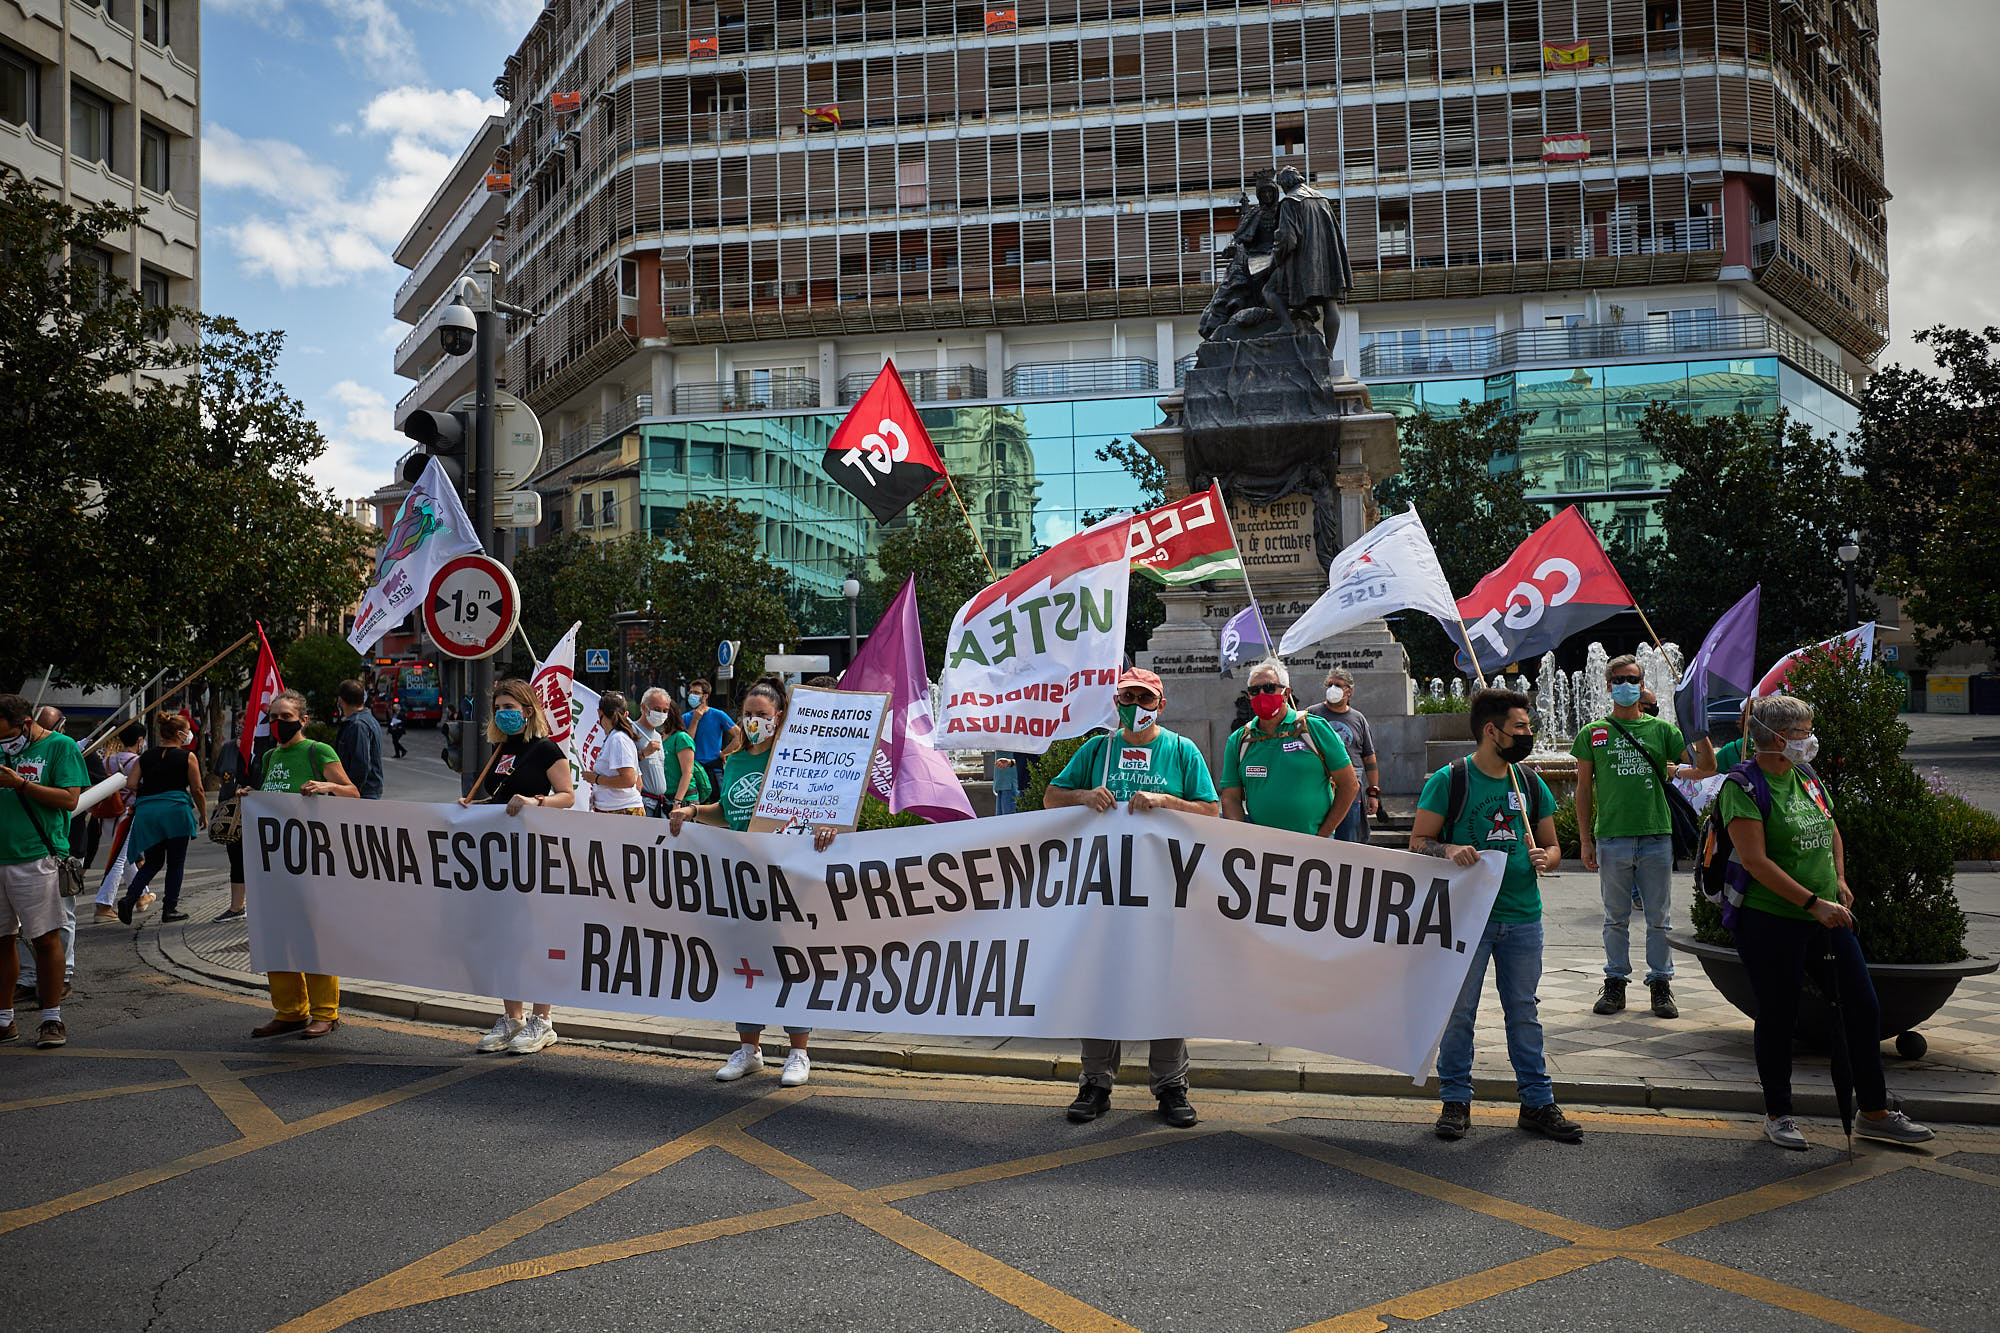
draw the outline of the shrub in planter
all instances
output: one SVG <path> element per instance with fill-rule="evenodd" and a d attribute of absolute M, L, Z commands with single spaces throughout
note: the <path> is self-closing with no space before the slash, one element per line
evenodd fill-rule
<path fill-rule="evenodd" d="M 1059 773 L 1087 738 L 1071 738 L 1054 742 L 1046 753 L 1033 759 L 1031 766 L 1021 779 L 1021 787 L 1017 799 L 1016 811 L 1033 811 L 1044 809 L 1043 798 L 1048 782 Z"/>
<path fill-rule="evenodd" d="M 1909 730 L 1897 717 L 1906 691 L 1887 671 L 1845 652 L 1815 650 L 1793 667 L 1788 689 L 1815 709 L 1814 731 L 1822 747 L 1813 767 L 1827 785 L 1841 833 L 1847 881 L 1855 896 L 1856 932 L 1873 963 L 1942 963 L 1964 959 L 1965 919 L 1952 890 L 1953 846 L 1940 806 L 1927 784 L 1901 757 Z M 1728 946 L 1733 940 L 1720 924 L 1720 912 L 1696 894 L 1692 914 L 1699 940 Z"/>
<path fill-rule="evenodd" d="M 1942 787 L 1938 779 L 1934 776 L 1929 784 L 1937 803 L 1954 860 L 2000 860 L 2000 817 L 1973 805 L 1955 792 Z"/>
<path fill-rule="evenodd" d="M 857 831 L 867 831 L 876 829 L 917 826 L 929 822 L 911 812 L 892 813 L 886 803 L 871 794 L 864 797 L 857 825 Z"/>
<path fill-rule="evenodd" d="M 1566 861 L 1580 860 L 1580 839 L 1573 793 L 1559 800 L 1555 810 L 1554 817 L 1561 854 Z"/>

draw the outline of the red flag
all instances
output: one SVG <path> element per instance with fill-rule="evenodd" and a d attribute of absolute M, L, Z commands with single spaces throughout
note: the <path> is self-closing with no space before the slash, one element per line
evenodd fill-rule
<path fill-rule="evenodd" d="M 1844 633 L 1797 650 L 1782 657 L 1758 682 L 1753 692 L 1755 698 L 1786 692 L 1792 670 L 1806 654 L 1817 649 L 1826 649 L 1837 655 L 1858 654 L 1861 662 L 1868 663 L 1874 659 L 1876 622 L 1869 622 Z"/>
<path fill-rule="evenodd" d="M 1536 530 L 1501 567 L 1486 576 L 1456 604 L 1481 670 L 1489 674 L 1504 665 L 1550 651 L 1570 635 L 1636 604 L 1592 528 L 1573 505 Z M 1446 628 L 1461 646 L 1460 665 L 1470 667 L 1463 638 L 1450 625 Z"/>
<path fill-rule="evenodd" d="M 828 475 L 865 505 L 881 524 L 890 522 L 947 472 L 891 360 L 886 362 L 876 380 L 855 404 L 831 437 L 821 464 Z"/>
<path fill-rule="evenodd" d="M 272 699 L 285 689 L 273 654 L 259 621 L 257 627 L 259 649 L 240 731 L 239 751 L 246 773 L 252 761 L 254 740 L 264 714 Z"/>

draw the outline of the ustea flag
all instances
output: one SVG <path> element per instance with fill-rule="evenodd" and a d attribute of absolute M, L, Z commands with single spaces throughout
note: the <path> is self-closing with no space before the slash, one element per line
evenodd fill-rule
<path fill-rule="evenodd" d="M 888 523 L 946 474 L 946 470 L 892 362 L 886 362 L 875 381 L 851 409 L 831 438 L 821 462 L 825 473 L 867 507 L 879 523 Z"/>
<path fill-rule="evenodd" d="M 1132 569 L 1170 586 L 1179 586 L 1230 574 L 1242 575 L 1243 567 L 1219 486 L 1213 483 L 1209 489 L 1133 517 L 1130 540 Z"/>
<path fill-rule="evenodd" d="M 1114 688 L 1123 658 L 1129 579 L 1129 516 L 1118 516 L 1067 539 L 968 600 L 953 619 L 940 684 L 944 699 L 941 745 L 953 748 L 1003 748 L 1030 754 L 1044 753 L 1054 739 L 1080 735 L 1115 721 Z"/>
<path fill-rule="evenodd" d="M 948 757 L 934 747 L 935 723 L 930 709 L 928 677 L 913 574 L 895 597 L 840 679 L 840 690 L 891 694 L 890 707 L 870 771 L 870 790 L 896 813 L 908 811 L 934 822 L 974 818 L 974 811 Z"/>
<path fill-rule="evenodd" d="M 1578 509 L 1571 505 L 1531 534 L 1500 568 L 1486 575 L 1457 605 L 1479 667 L 1488 674 L 1508 664 L 1550 651 L 1572 634 L 1636 605 L 1597 537 Z M 1469 670 L 1474 663 L 1465 653 L 1466 642 L 1456 623 L 1446 623 L 1447 632 L 1460 646 L 1459 666 Z"/>
<path fill-rule="evenodd" d="M 1675 711 L 1684 733 L 1695 737 L 1706 732 L 1706 707 L 1711 698 L 1748 694 L 1755 674 L 1754 661 L 1761 592 L 1761 584 L 1750 591 L 1715 623 L 1686 669 L 1675 689 Z"/>
<path fill-rule="evenodd" d="M 377 556 L 376 578 L 362 600 L 348 641 L 357 652 L 368 653 L 381 637 L 419 607 L 438 568 L 456 556 L 482 549 L 451 481 L 439 462 L 433 457 L 404 500 Z"/>
<path fill-rule="evenodd" d="M 1382 521 L 1334 558 L 1329 567 L 1329 589 L 1286 631 L 1278 648 L 1281 655 L 1294 653 L 1324 639 L 1392 612 L 1410 609 L 1423 611 L 1449 625 L 1456 625 L 1452 595 L 1431 542 L 1415 509 Z"/>
<path fill-rule="evenodd" d="M 1219 643 L 1220 673 L 1225 677 L 1230 675 L 1234 667 L 1247 663 L 1253 663 L 1270 654 L 1272 647 L 1269 634 L 1257 607 L 1254 603 L 1230 618 L 1222 630 Z"/>
<path fill-rule="evenodd" d="M 1760 697 L 1786 692 L 1792 669 L 1805 654 L 1822 648 L 1840 652 L 1858 652 L 1862 663 L 1872 662 L 1874 655 L 1876 622 L 1869 622 L 1847 632 L 1794 651 L 1781 658 L 1758 682 L 1754 694 Z"/>

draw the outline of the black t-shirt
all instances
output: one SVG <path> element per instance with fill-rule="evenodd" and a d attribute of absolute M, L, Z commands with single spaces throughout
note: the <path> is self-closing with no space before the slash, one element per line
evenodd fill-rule
<path fill-rule="evenodd" d="M 140 756 L 138 762 L 139 776 L 137 795 L 146 796 L 169 792 L 185 792 L 189 790 L 188 759 L 190 750 L 178 747 L 157 747 L 149 749 Z"/>
<path fill-rule="evenodd" d="M 566 761 L 561 747 L 545 737 L 532 740 L 514 737 L 497 747 L 493 768 L 486 781 L 487 803 L 504 803 L 516 795 L 538 797 L 550 794 L 549 770 L 555 763 Z"/>

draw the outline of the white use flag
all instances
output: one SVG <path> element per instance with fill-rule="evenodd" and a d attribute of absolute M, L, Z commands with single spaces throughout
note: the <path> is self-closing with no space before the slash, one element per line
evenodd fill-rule
<path fill-rule="evenodd" d="M 530 683 L 539 698 L 549 721 L 551 739 L 563 748 L 570 761 L 576 793 L 576 808 L 588 809 L 591 794 L 589 776 L 605 737 L 598 721 L 599 694 L 574 679 L 575 644 L 581 621 L 574 623 L 536 669 Z"/>
<path fill-rule="evenodd" d="M 367 654 L 382 637 L 419 608 L 436 572 L 444 563 L 459 555 L 483 550 L 445 470 L 433 458 L 405 498 L 385 538 L 377 563 L 374 581 L 360 603 L 348 643 L 358 652 Z"/>
<path fill-rule="evenodd" d="M 944 706 L 934 742 L 945 749 L 998 748 L 1033 754 L 1045 753 L 1052 740 L 1081 735 L 1115 721 L 1114 693 L 1123 657 L 1128 597 L 1130 515 L 1107 520 L 1061 543 L 978 593 L 960 608 L 951 626 L 940 683 Z"/>
<path fill-rule="evenodd" d="M 1408 513 L 1385 519 L 1338 555 L 1329 567 L 1330 588 L 1284 633 L 1278 651 L 1286 656 L 1341 632 L 1396 611 L 1414 609 L 1427 612 L 1449 627 L 1457 627 L 1457 607 L 1431 542 L 1414 507 Z"/>

